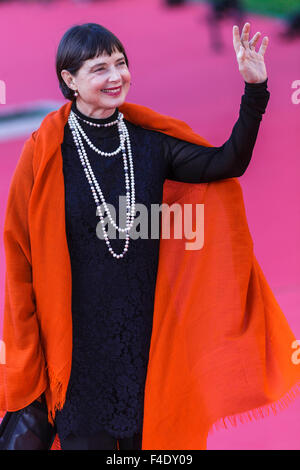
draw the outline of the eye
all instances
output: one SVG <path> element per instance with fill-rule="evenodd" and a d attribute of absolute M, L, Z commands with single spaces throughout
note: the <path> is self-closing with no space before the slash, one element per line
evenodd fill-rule
<path fill-rule="evenodd" d="M 103 67 L 96 69 L 95 72 L 99 71 L 104 70 L 104 67 Z M 123 60 L 123 61 L 118 64 L 118 65 L 122 65 L 126 64 L 125 60 Z"/>

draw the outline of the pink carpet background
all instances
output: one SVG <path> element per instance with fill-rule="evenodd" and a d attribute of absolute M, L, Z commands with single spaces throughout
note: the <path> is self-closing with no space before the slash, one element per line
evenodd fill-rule
<path fill-rule="evenodd" d="M 189 3 L 185 6 L 169 9 L 160 0 L 108 0 L 91 3 L 76 3 L 69 0 L 58 0 L 52 3 L 16 2 L 0 5 L 0 44 L 1 50 L 0 77 L 6 84 L 6 104 L 1 107 L 45 100 L 61 100 L 62 105 L 65 101 L 59 90 L 55 72 L 55 52 L 61 36 L 71 25 L 89 22 L 99 23 L 111 30 L 121 39 L 128 53 L 132 78 L 132 85 L 126 101 L 143 104 L 157 111 L 183 120 L 215 146 L 220 146 L 228 139 L 238 115 L 244 83 L 239 72 L 232 44 L 233 19 L 224 21 L 219 31 L 225 42 L 225 51 L 220 55 L 211 50 L 205 14 L 208 10 L 207 4 Z M 257 31 L 269 37 L 270 41 L 265 57 L 269 80 L 270 100 L 260 128 L 252 159 L 246 173 L 240 178 L 250 231 L 252 235 L 256 257 L 296 337 L 300 340 L 300 254 L 299 250 L 300 232 L 300 188 L 299 184 L 300 164 L 300 105 L 292 103 L 292 83 L 300 78 L 299 41 L 282 42 L 277 35 L 283 26 L 282 20 L 249 13 L 245 19 L 251 23 L 251 37 Z M 299 400 L 277 416 L 216 433 L 208 438 L 208 449 L 300 449 L 300 405 Z M 4 214 L 10 180 L 26 136 L 14 140 L 0 141 L 0 229 L 3 234 Z M 3 313 L 5 261 L 2 235 L 0 249 L 0 312 Z"/>

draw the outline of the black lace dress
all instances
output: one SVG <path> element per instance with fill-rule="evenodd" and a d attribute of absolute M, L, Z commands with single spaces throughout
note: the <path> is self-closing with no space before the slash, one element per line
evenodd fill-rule
<path fill-rule="evenodd" d="M 62 147 L 65 194 L 66 230 L 71 263 L 72 279 L 73 354 L 71 374 L 64 407 L 56 415 L 56 424 L 59 437 L 63 440 L 71 433 L 77 436 L 90 436 L 103 430 L 118 439 L 132 436 L 142 430 L 144 393 L 151 333 L 159 249 L 159 238 L 130 238 L 129 249 L 123 258 L 114 258 L 109 252 L 104 239 L 99 236 L 101 229 L 100 220 L 96 213 L 96 205 L 74 143 L 71 131 L 67 122 Z M 269 98 L 266 80 L 265 84 L 245 85 L 245 93 L 242 98 L 239 116 L 228 141 L 221 147 L 208 148 L 185 142 L 155 131 L 148 131 L 125 120 L 131 141 L 135 179 L 136 204 L 144 204 L 148 209 L 150 227 L 151 204 L 161 204 L 165 178 L 194 183 L 241 176 L 249 164 L 260 123 Z M 119 220 L 119 196 L 125 197 L 125 184 L 122 153 L 110 158 L 99 155 L 84 143 L 90 163 L 107 203 L 116 209 L 117 224 Z M 118 129 L 116 125 L 104 128 L 92 127 L 80 120 L 82 127 L 92 142 L 103 151 L 114 151 L 119 145 Z M 79 112 L 74 101 L 71 107 L 79 116 L 92 122 L 106 123 L 116 119 L 119 109 L 108 119 L 92 119 Z M 115 253 L 122 253 L 125 241 L 116 230 L 116 237 L 110 241 Z"/>

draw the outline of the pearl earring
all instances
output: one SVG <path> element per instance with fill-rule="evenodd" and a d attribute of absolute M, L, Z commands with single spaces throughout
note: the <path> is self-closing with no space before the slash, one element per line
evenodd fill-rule
<path fill-rule="evenodd" d="M 74 96 L 78 96 L 78 93 L 75 89 L 74 94 Z"/>

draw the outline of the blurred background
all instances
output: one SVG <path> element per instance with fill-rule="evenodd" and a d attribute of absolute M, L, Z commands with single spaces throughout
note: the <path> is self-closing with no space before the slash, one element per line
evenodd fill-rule
<path fill-rule="evenodd" d="M 0 229 L 2 234 L 9 184 L 24 142 L 33 130 L 38 128 L 44 116 L 66 102 L 59 89 L 55 71 L 55 55 L 58 44 L 65 31 L 72 25 L 93 22 L 101 24 L 115 33 L 123 43 L 128 55 L 132 77 L 132 85 L 126 101 L 145 105 L 161 113 L 183 120 L 214 146 L 220 146 L 228 139 L 238 115 L 244 83 L 239 71 L 232 43 L 232 26 L 237 23 L 241 28 L 247 20 L 251 25 L 251 38 L 257 30 L 270 38 L 265 58 L 268 74 L 268 86 L 271 94 L 266 113 L 263 118 L 251 162 L 246 172 L 239 180 L 242 186 L 249 228 L 254 242 L 255 255 L 296 337 L 300 340 L 300 255 L 299 251 L 300 229 L 300 191 L 299 187 L 300 145 L 300 0 L 185 0 L 29 0 L 9 1 L 0 0 Z M 208 449 L 300 449 L 300 405 L 299 400 L 276 416 L 215 433 L 208 438 Z M 3 313 L 5 260 L 2 236 L 0 246 L 0 312 Z"/>

